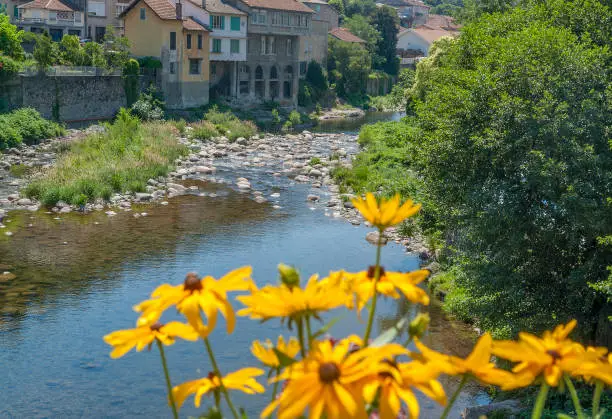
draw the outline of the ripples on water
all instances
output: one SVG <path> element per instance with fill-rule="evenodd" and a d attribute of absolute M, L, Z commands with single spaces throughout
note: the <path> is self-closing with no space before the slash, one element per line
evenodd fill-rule
<path fill-rule="evenodd" d="M 215 197 L 182 196 L 171 200 L 169 206 L 153 205 L 139 210 L 148 212 L 147 217 L 135 218 L 128 212 L 111 217 L 101 214 L 60 216 L 41 213 L 14 212 L 9 215 L 9 226 L 22 225 L 10 239 L 0 236 L 0 273 L 7 268 L 17 276 L 13 279 L 0 278 L 0 370 L 3 377 L 0 392 L 0 417 L 169 417 L 158 351 L 129 354 L 118 360 L 111 360 L 102 336 L 113 330 L 133 327 L 136 319 L 132 306 L 147 297 L 156 286 L 165 282 L 180 283 L 188 271 L 219 276 L 238 266 L 253 265 L 255 282 L 259 285 L 277 281 L 276 265 L 280 262 L 295 264 L 305 276 L 334 269 L 362 270 L 374 259 L 374 248 L 363 239 L 367 230 L 325 216 L 321 206 L 313 211 L 305 202 L 308 186 L 290 184 L 288 180 L 276 179 L 267 183 L 266 196 L 273 191 L 281 192 L 277 202 L 257 204 L 247 196 L 219 185 L 199 183 L 201 191 L 219 195 Z M 282 330 L 276 320 L 260 324 L 239 317 L 234 335 L 226 335 L 224 322 L 220 320 L 211 340 L 224 372 L 257 364 L 248 350 L 253 339 L 276 338 Z M 210 370 L 203 344 L 179 341 L 166 351 L 174 384 L 206 375 Z M 471 344 L 471 337 L 464 326 L 446 321 L 436 305 L 427 309 L 432 317 L 431 333 L 425 341 L 434 348 L 462 355 Z M 400 246 L 388 245 L 383 252 L 383 263 L 387 269 L 410 270 L 419 267 L 416 258 L 405 254 Z M 417 309 L 401 302 L 382 300 L 376 329 L 389 327 L 402 315 Z M 338 336 L 363 332 L 363 325 L 349 312 L 331 330 Z M 235 399 L 254 418 L 266 404 L 268 398 L 236 394 Z M 464 393 L 456 410 L 482 399 L 482 392 Z M 423 418 L 432 417 L 438 408 L 423 399 Z M 182 411 L 183 416 L 199 414 L 190 398 Z"/>

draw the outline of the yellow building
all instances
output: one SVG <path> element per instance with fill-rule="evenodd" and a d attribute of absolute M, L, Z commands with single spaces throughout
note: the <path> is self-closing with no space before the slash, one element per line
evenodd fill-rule
<path fill-rule="evenodd" d="M 201 106 L 209 102 L 209 29 L 194 16 L 184 16 L 181 2 L 175 4 L 167 0 L 134 0 L 120 16 L 124 20 L 125 35 L 130 41 L 132 55 L 139 57 L 149 56 L 158 58 L 162 64 L 161 84 L 166 105 L 171 108 L 184 108 Z"/>

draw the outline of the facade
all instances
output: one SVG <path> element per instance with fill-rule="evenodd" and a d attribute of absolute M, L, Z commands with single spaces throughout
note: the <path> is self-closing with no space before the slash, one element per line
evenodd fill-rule
<path fill-rule="evenodd" d="M 55 41 L 60 41 L 64 34 L 82 36 L 85 26 L 83 13 L 72 8 L 58 0 L 36 0 L 16 6 L 17 16 L 13 16 L 13 21 L 18 27 L 27 31 L 38 32 L 48 31 L 51 38 Z"/>
<path fill-rule="evenodd" d="M 403 29 L 398 35 L 397 51 L 401 61 L 401 65 L 413 65 L 418 59 L 429 55 L 429 50 L 433 42 L 445 37 L 454 36 L 458 35 L 456 31 L 449 31 L 441 29 L 432 29 L 426 26 L 422 26 L 417 28 Z"/>
<path fill-rule="evenodd" d="M 209 29 L 196 17 L 183 14 L 183 4 L 179 2 L 174 4 L 167 0 L 134 0 L 119 17 L 123 18 L 125 35 L 130 41 L 132 55 L 139 57 L 149 56 L 158 58 L 162 62 L 161 77 L 162 89 L 167 106 L 171 108 L 180 108 L 197 107 L 207 104 L 209 100 Z"/>
<path fill-rule="evenodd" d="M 106 32 L 107 27 L 110 26 L 122 33 L 123 28 L 121 19 L 118 16 L 129 6 L 129 1 L 125 0 L 87 0 L 86 6 L 87 8 L 87 16 L 86 20 L 87 26 L 87 30 L 85 37 L 97 42 L 101 42 Z"/>
<path fill-rule="evenodd" d="M 419 0 L 403 0 L 401 4 L 397 8 L 401 26 L 408 27 L 416 27 L 425 24 L 428 19 L 430 6 L 427 5 Z"/>
<path fill-rule="evenodd" d="M 328 42 L 328 33 L 339 26 L 339 15 L 335 8 L 331 7 L 325 0 L 301 0 L 303 4 L 307 6 L 313 10 L 311 35 L 303 37 L 300 49 L 300 76 L 304 75 L 307 67 L 307 63 L 313 60 L 325 67 L 327 62 Z"/>
<path fill-rule="evenodd" d="M 241 104 L 273 100 L 284 106 L 296 107 L 299 77 L 299 52 L 303 37 L 311 35 L 313 10 L 296 0 L 227 0 L 229 4 L 248 14 L 247 62 L 239 65 L 237 98 Z"/>

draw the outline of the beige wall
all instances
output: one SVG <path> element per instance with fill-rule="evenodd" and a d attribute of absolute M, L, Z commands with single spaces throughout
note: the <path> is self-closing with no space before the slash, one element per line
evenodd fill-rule
<path fill-rule="evenodd" d="M 125 36 L 129 39 L 131 52 L 134 56 L 147 56 L 160 57 L 163 45 L 169 48 L 170 32 L 176 31 L 180 24 L 178 21 L 167 21 L 160 19 L 143 1 L 139 1 L 124 18 L 124 30 Z M 140 20 L 140 9 L 145 7 L 145 20 Z"/>
<path fill-rule="evenodd" d="M 209 62 L 209 52 L 208 48 L 209 44 L 209 32 L 191 31 L 183 31 L 182 42 L 184 47 L 183 64 L 182 79 L 186 81 L 196 81 L 209 80 L 210 67 Z M 201 59 L 201 69 L 200 67 L 201 74 L 197 75 L 193 75 L 189 74 L 189 59 Z M 192 35 L 192 48 L 187 50 L 186 46 L 187 33 Z M 197 38 L 198 34 L 203 34 L 202 49 L 197 49 Z M 177 50 L 179 47 L 177 44 Z"/>

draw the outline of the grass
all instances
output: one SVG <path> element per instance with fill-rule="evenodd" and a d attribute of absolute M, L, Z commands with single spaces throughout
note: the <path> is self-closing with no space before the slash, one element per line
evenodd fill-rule
<path fill-rule="evenodd" d="M 72 145 L 70 150 L 61 156 L 56 165 L 29 184 L 24 191 L 27 197 L 39 199 L 45 206 L 54 206 L 59 200 L 80 206 L 101 197 L 107 201 L 113 193 L 134 192 L 142 192 L 146 190 L 147 179 L 166 175 L 173 167 L 174 160 L 187 152 L 187 148 L 177 142 L 176 136 L 177 131 L 170 123 L 156 122 L 140 123 L 137 118 L 132 116 L 125 110 L 121 110 L 115 123 L 107 126 L 107 130 L 103 133 L 93 134 Z"/>
<path fill-rule="evenodd" d="M 9 172 L 12 176 L 18 178 L 22 178 L 27 176 L 32 172 L 33 168 L 25 165 L 19 164 L 15 164 L 10 166 Z"/>
<path fill-rule="evenodd" d="M 257 133 L 257 127 L 253 122 L 241 120 L 230 111 L 220 111 L 217 107 L 213 107 L 204 114 L 203 120 L 194 124 L 191 133 L 191 137 L 203 140 L 208 140 L 214 137 L 226 136 L 231 142 L 241 137 L 247 138 L 251 137 Z"/>
<path fill-rule="evenodd" d="M 0 150 L 20 145 L 22 143 L 31 144 L 35 143 L 39 140 L 60 136 L 65 133 L 65 128 L 58 124 L 45 119 L 35 110 L 31 108 L 22 108 L 7 114 L 0 115 Z"/>
<path fill-rule="evenodd" d="M 317 157 L 312 157 L 309 162 L 309 165 L 313 166 L 322 163 L 321 159 Z"/>

